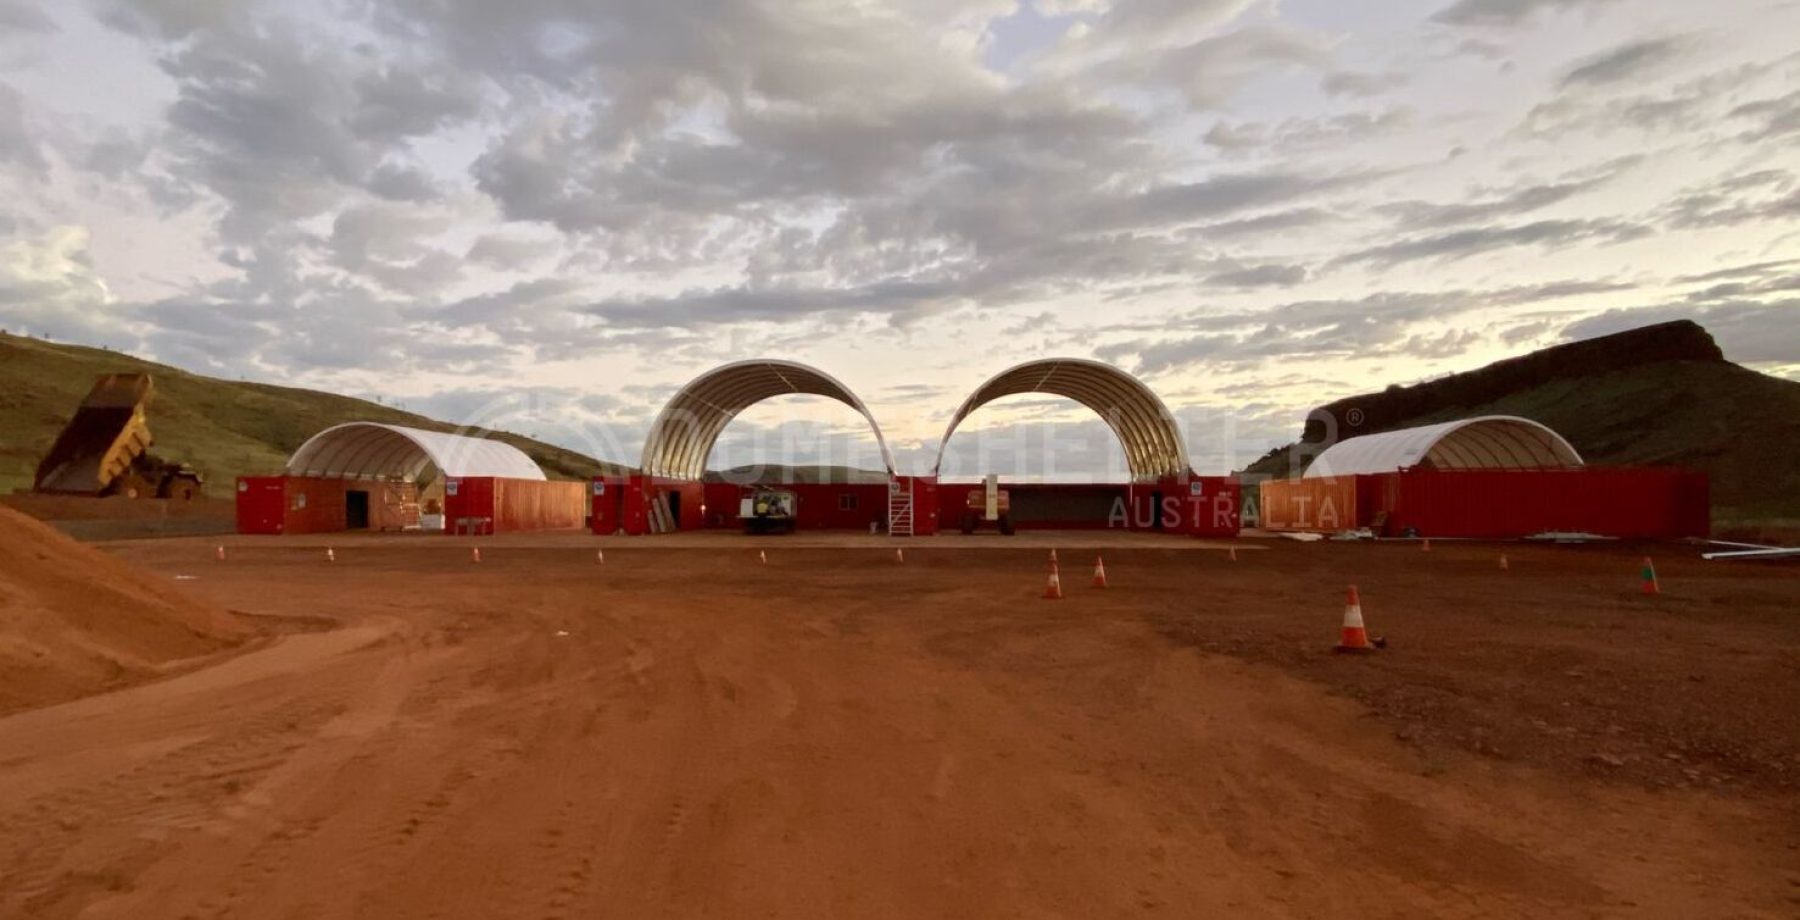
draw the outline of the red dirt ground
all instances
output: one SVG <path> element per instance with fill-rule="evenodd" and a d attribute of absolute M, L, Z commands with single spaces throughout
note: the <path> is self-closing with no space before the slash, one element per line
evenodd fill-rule
<path fill-rule="evenodd" d="M 0 507 L 0 714 L 116 688 L 196 664 L 187 660 L 213 653 L 243 640 L 251 630 L 225 612 L 178 592 L 168 580 L 121 563 L 9 508 Z"/>
<path fill-rule="evenodd" d="M 247 615 L 333 618 L 339 628 L 292 635 L 225 663 L 144 686 L 0 719 L 0 917 L 909 917 L 1792 917 L 1800 907 L 1800 729 L 1800 568 L 1698 562 L 1691 547 L 1657 547 L 1664 596 L 1635 594 L 1639 548 L 1508 548 L 1512 569 L 1500 573 L 1495 546 L 1267 544 L 1233 562 L 1193 540 L 1060 535 L 912 540 L 900 565 L 889 542 L 683 536 L 666 540 L 486 539 L 478 566 L 461 538 L 340 538 L 328 564 L 319 539 L 235 539 L 223 564 L 204 540 L 120 544 L 111 551 Z M 1355 579 L 1385 652 L 1360 659 L 1331 656 L 1345 584 Z M 1044 547 L 1059 542 L 1067 600 L 1042 602 Z M 1104 547 L 1112 588 L 1087 588 L 1093 543 Z"/>

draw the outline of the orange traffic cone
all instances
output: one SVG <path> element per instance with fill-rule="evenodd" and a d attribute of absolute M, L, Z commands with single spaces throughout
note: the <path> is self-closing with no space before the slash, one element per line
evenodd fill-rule
<path fill-rule="evenodd" d="M 1641 575 L 1641 593 L 1645 595 L 1660 595 L 1660 585 L 1652 561 L 1649 557 L 1645 557 L 1642 564 Z"/>
<path fill-rule="evenodd" d="M 1052 548 L 1049 554 L 1049 562 L 1050 566 L 1055 567 L 1058 563 L 1058 557 L 1056 549 Z"/>
<path fill-rule="evenodd" d="M 1499 558 L 1499 568 L 1504 571 L 1510 569 L 1508 558 L 1506 554 L 1502 553 Z"/>
<path fill-rule="evenodd" d="M 1236 562 L 1238 561 L 1235 545 L 1228 546 L 1228 557 L 1229 561 Z"/>
<path fill-rule="evenodd" d="M 1107 588 L 1107 578 L 1103 560 L 1100 556 L 1097 556 L 1093 579 L 1093 587 L 1098 588 Z"/>
<path fill-rule="evenodd" d="M 482 559 L 479 547 L 472 547 L 471 556 L 471 563 L 478 563 L 482 562 Z"/>
<path fill-rule="evenodd" d="M 903 549 L 897 547 L 896 552 L 896 562 L 903 564 L 905 560 L 904 559 Z"/>
<path fill-rule="evenodd" d="M 1431 542 L 1429 537 L 1424 537 L 1422 544 L 1422 552 L 1431 552 Z"/>
<path fill-rule="evenodd" d="M 767 560 L 766 551 L 759 550 L 759 559 L 762 564 L 767 564 Z"/>
<path fill-rule="evenodd" d="M 596 555 L 596 564 L 604 564 L 604 554 L 603 550 L 597 550 Z"/>
<path fill-rule="evenodd" d="M 1045 591 L 1043 599 L 1062 599 L 1063 597 L 1058 570 L 1053 564 L 1049 572 Z"/>
<path fill-rule="evenodd" d="M 1352 584 L 1348 590 L 1340 641 L 1335 650 L 1340 653 L 1358 653 L 1371 652 L 1375 649 L 1369 642 L 1362 615 L 1357 587 Z"/>
<path fill-rule="evenodd" d="M 226 561 L 226 548 L 222 545 L 217 545 L 215 552 L 215 557 L 216 561 L 222 562 Z"/>
<path fill-rule="evenodd" d="M 326 553 L 326 558 L 328 562 L 335 562 L 335 553 L 333 548 L 328 547 Z"/>

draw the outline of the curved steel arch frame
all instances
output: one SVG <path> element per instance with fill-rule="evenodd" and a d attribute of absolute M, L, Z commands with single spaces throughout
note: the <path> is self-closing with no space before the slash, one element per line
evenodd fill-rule
<path fill-rule="evenodd" d="M 720 434 L 737 415 L 756 403 L 778 396 L 797 394 L 825 396 L 852 407 L 867 420 L 878 443 L 887 472 L 894 476 L 894 463 L 877 421 L 862 401 L 841 382 L 814 367 L 774 358 L 732 362 L 704 373 L 679 390 L 659 413 L 646 438 L 640 466 L 643 475 L 682 480 L 701 480 L 705 464 Z"/>
<path fill-rule="evenodd" d="M 1060 358 L 1026 362 L 1000 372 L 976 389 L 957 410 L 943 436 L 932 471 L 937 476 L 949 441 L 960 424 L 977 409 L 1000 397 L 1029 393 L 1042 393 L 1070 398 L 1100 415 L 1121 442 L 1134 481 L 1149 481 L 1192 474 L 1184 440 L 1175 419 L 1160 398 L 1137 378 L 1111 365 L 1087 359 Z"/>

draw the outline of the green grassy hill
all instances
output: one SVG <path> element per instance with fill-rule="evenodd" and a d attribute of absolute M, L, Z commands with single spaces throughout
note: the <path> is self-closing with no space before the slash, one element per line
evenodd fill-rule
<path fill-rule="evenodd" d="M 1370 420 L 1357 433 L 1369 433 L 1487 414 L 1518 415 L 1543 423 L 1565 436 L 1591 465 L 1675 465 L 1709 473 L 1716 521 L 1726 523 L 1800 520 L 1800 384 L 1751 371 L 1718 356 L 1709 336 L 1690 322 L 1648 328 L 1551 349 L 1474 371 L 1380 393 L 1344 399 L 1322 408 L 1340 419 L 1359 407 Z M 1251 465 L 1249 472 L 1283 475 L 1289 467 L 1287 447 Z"/>
<path fill-rule="evenodd" d="M 368 401 L 309 390 L 209 378 L 111 351 L 0 334 L 0 495 L 31 486 L 37 464 L 99 375 L 111 372 L 150 372 L 157 391 L 148 413 L 156 456 L 193 465 L 206 477 L 210 494 L 225 496 L 235 475 L 278 473 L 293 450 L 319 430 L 346 421 L 376 421 L 441 431 L 456 431 L 456 426 Z M 493 433 L 494 437 L 524 450 L 552 479 L 584 479 L 597 474 L 625 472 L 624 467 L 510 433 Z"/>

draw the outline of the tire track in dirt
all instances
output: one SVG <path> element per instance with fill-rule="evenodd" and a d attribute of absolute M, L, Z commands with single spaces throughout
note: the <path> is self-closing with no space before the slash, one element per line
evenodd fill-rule
<path fill-rule="evenodd" d="M 0 853 L 0 872 L 8 881 L 6 898 L 0 907 L 46 910 L 55 899 L 54 893 L 78 873 L 105 872 L 112 861 L 125 862 L 169 839 L 174 832 L 201 828 L 218 813 L 220 793 L 234 798 L 305 745 L 303 738 L 340 712 L 342 706 L 330 699 L 297 698 L 240 722 L 221 725 L 214 733 L 154 757 L 95 783 L 71 786 L 28 800 L 19 808 L 0 815 L 0 823 L 9 829 Z M 80 865 L 69 865 L 71 855 L 80 851 Z"/>

